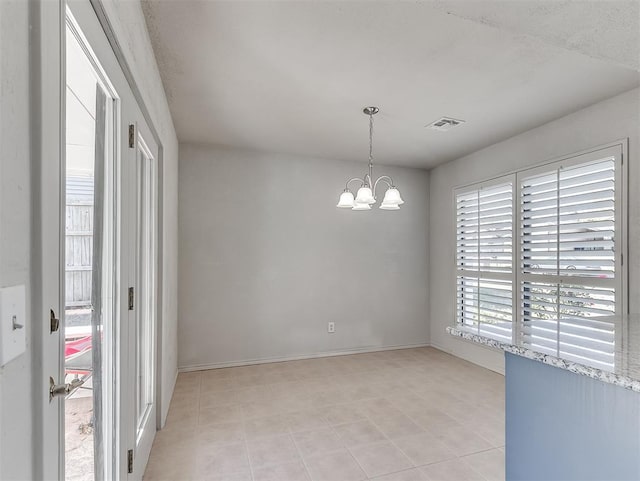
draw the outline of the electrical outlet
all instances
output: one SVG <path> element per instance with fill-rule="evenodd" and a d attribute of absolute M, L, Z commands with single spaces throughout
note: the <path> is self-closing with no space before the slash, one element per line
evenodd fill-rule
<path fill-rule="evenodd" d="M 328 329 L 327 327 L 328 333 L 335 333 L 335 322 L 328 322 Z"/>

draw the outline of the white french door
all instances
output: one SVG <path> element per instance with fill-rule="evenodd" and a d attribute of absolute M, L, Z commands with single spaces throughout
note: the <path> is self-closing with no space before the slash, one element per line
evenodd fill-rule
<path fill-rule="evenodd" d="M 42 311 L 52 318 L 43 335 L 43 383 L 48 387 L 50 378 L 54 385 L 51 398 L 43 400 L 42 460 L 38 478 L 81 481 L 142 478 L 156 430 L 156 354 L 158 235 L 158 146 L 89 0 L 72 0 L 44 5 L 40 13 L 42 25 L 55 23 L 60 43 L 51 46 L 51 61 L 42 59 L 44 74 L 58 72 L 61 80 L 42 90 L 60 99 L 43 98 L 42 121 L 61 122 L 60 131 L 43 127 L 42 197 L 47 196 L 40 206 L 42 236 L 43 264 Z M 59 145 L 59 161 L 46 163 L 46 152 Z"/>
<path fill-rule="evenodd" d="M 123 394 L 122 431 L 127 443 L 127 468 L 131 479 L 141 479 L 149 456 L 156 429 L 155 377 L 156 353 L 155 349 L 157 309 L 157 267 L 158 263 L 157 248 L 157 162 L 158 148 L 137 106 L 136 121 L 128 126 L 129 149 L 128 164 L 122 168 L 128 180 L 128 204 L 132 207 L 127 211 L 128 237 L 128 274 L 130 281 L 128 296 L 126 333 L 128 377 Z"/>

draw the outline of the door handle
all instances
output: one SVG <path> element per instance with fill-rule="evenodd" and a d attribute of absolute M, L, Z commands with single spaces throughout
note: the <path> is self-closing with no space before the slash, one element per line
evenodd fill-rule
<path fill-rule="evenodd" d="M 70 383 L 62 384 L 55 384 L 54 378 L 50 377 L 50 382 L 49 397 L 50 403 L 54 397 L 60 396 L 64 396 L 68 395 L 80 387 L 86 382 L 86 378 L 81 379 L 79 378 L 73 379 Z"/>
<path fill-rule="evenodd" d="M 58 331 L 59 327 L 59 320 L 56 316 L 53 310 L 51 308 L 50 313 L 50 333 L 52 333 Z"/>

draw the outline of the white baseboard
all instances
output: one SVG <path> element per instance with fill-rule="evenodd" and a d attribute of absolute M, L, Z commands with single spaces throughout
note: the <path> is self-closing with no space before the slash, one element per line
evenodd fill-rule
<path fill-rule="evenodd" d="M 178 372 L 188 372 L 233 367 L 270 363 L 329 357 L 356 354 L 395 350 L 425 347 L 429 347 L 430 343 L 413 344 L 375 347 L 367 347 L 315 353 L 296 356 L 261 358 L 236 361 L 228 361 L 214 363 L 198 364 L 182 366 L 178 368 Z"/>
<path fill-rule="evenodd" d="M 175 388 L 178 377 L 180 371 L 177 369 L 172 383 L 171 390 L 171 394 L 168 402 L 166 406 L 162 405 L 162 412 L 160 416 L 160 423 L 159 430 L 164 428 L 168 414 L 174 392 L 175 392 Z"/>
<path fill-rule="evenodd" d="M 470 355 L 467 355 L 442 346 L 437 343 L 431 343 L 430 346 L 441 351 L 446 353 L 477 365 L 484 368 L 505 376 L 504 367 L 484 362 Z M 475 345 L 474 346 L 482 349 L 487 347 L 470 342 Z"/>

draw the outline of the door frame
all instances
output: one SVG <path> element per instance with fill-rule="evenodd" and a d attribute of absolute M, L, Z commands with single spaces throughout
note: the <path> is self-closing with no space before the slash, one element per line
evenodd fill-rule
<path fill-rule="evenodd" d="M 32 41 L 31 61 L 30 65 L 32 172 L 33 177 L 32 204 L 32 246 L 33 258 L 32 267 L 34 346 L 35 353 L 33 389 L 35 409 L 34 414 L 34 479 L 60 479 L 64 468 L 59 457 L 59 448 L 64 442 L 62 401 L 58 398 L 49 401 L 49 376 L 57 376 L 62 369 L 60 352 L 61 344 L 59 332 L 51 332 L 52 317 L 59 319 L 61 312 L 61 228 L 62 224 L 61 213 L 62 194 L 60 189 L 65 155 L 65 108 L 66 96 L 65 73 L 65 10 L 62 2 L 30 2 L 30 17 Z M 46 361 L 55 359 L 59 365 L 51 367 Z M 49 444 L 52 439 L 58 441 L 53 448 Z"/>
<path fill-rule="evenodd" d="M 33 192 L 32 199 L 32 250 L 31 276 L 34 280 L 32 287 L 34 362 L 33 392 L 35 409 L 33 423 L 34 479 L 62 479 L 65 468 L 58 453 L 64 444 L 64 404 L 58 397 L 49 402 L 49 378 L 58 376 L 63 369 L 62 347 L 64 342 L 59 330 L 51 333 L 51 312 L 59 320 L 64 308 L 62 296 L 64 279 L 64 267 L 62 263 L 64 249 L 63 182 L 65 169 L 66 41 L 66 1 L 39 1 L 29 3 L 29 17 L 31 26 L 30 69 L 31 159 Z M 158 147 L 157 166 L 157 254 L 156 258 L 157 278 L 157 297 L 155 381 L 156 429 L 161 428 L 162 398 L 162 355 L 163 295 L 163 146 L 150 115 L 101 0 L 84 0 L 92 7 L 142 114 Z M 50 365 L 50 359 L 60 360 L 55 368 Z"/>
<path fill-rule="evenodd" d="M 157 387 L 157 343 L 150 344 L 152 361 L 151 376 L 155 390 L 152 395 L 153 403 L 151 411 L 144 421 L 145 427 L 142 438 L 138 436 L 139 420 L 137 411 L 138 393 L 136 388 L 138 381 L 135 377 L 137 370 L 137 353 L 140 346 L 136 332 L 147 313 L 143 307 L 146 302 L 147 291 L 141 278 L 146 273 L 140 270 L 142 250 L 141 241 L 143 237 L 140 220 L 144 207 L 143 196 L 146 192 L 144 186 L 145 180 L 149 180 L 150 200 L 151 228 L 150 233 L 156 233 L 153 243 L 152 258 L 148 259 L 153 266 L 151 287 L 154 301 L 151 311 L 152 320 L 158 309 L 158 292 L 157 287 L 158 279 L 157 252 L 158 238 L 156 230 L 158 215 L 158 189 L 157 162 L 158 148 L 152 136 L 148 125 L 141 116 L 140 108 L 135 107 L 139 121 L 132 123 L 134 136 L 133 147 L 129 149 L 130 158 L 126 167 L 129 171 L 131 208 L 128 214 L 129 230 L 133 242 L 129 244 L 129 274 L 130 284 L 135 286 L 133 309 L 129 305 L 128 316 L 128 362 L 130 379 L 127 384 L 133 391 L 123 392 L 123 410 L 128 409 L 122 420 L 122 434 L 127 440 L 128 447 L 133 449 L 134 453 L 133 471 L 129 476 L 134 479 L 142 479 L 152 446 L 153 436 L 158 429 L 157 422 L 158 405 L 156 401 L 159 395 Z M 150 170 L 148 179 L 144 178 L 140 162 L 140 155 L 144 155 L 148 162 Z M 157 339 L 157 327 L 154 323 L 151 327 L 153 339 Z M 125 399 L 129 400 L 129 404 L 125 404 Z M 123 472 L 120 479 L 126 477 Z"/>
<path fill-rule="evenodd" d="M 163 339 L 164 313 L 163 308 L 164 300 L 164 241 L 163 237 L 164 201 L 164 147 L 149 110 L 133 74 L 108 15 L 103 4 L 103 0 L 86 0 L 91 3 L 107 38 L 133 93 L 143 117 L 158 148 L 157 157 L 157 224 L 156 228 L 157 234 L 157 283 L 156 287 L 157 295 L 157 310 L 156 339 L 156 377 L 155 381 L 156 389 L 156 426 L 159 431 L 162 427 L 162 413 L 165 409 L 162 403 L 163 381 L 162 377 L 163 353 L 162 347 Z"/>

